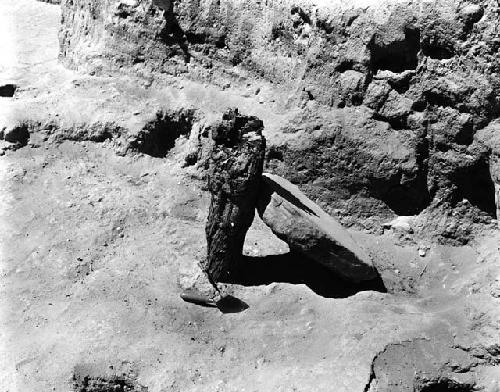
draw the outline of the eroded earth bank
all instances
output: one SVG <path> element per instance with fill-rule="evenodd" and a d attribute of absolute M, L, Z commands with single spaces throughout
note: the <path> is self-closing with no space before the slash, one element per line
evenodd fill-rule
<path fill-rule="evenodd" d="M 498 229 L 500 178 L 500 5 L 495 1 L 460 1 L 278 0 L 258 1 L 62 0 L 61 4 L 23 0 L 0 1 L 0 391 L 344 391 L 348 392 L 425 391 L 500 391 L 500 236 Z M 200 277 L 199 263 L 206 257 L 205 227 L 211 198 L 207 182 L 211 127 L 229 107 L 262 120 L 266 146 L 263 171 L 286 178 L 345 227 L 369 256 L 381 280 L 367 284 L 350 284 L 322 264 L 291 251 L 256 214 L 244 244 L 244 272 L 224 289 L 247 306 L 233 312 L 183 302 L 178 295 Z"/>

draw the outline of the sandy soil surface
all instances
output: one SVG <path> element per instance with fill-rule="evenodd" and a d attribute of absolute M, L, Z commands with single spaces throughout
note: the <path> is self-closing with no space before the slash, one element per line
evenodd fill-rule
<path fill-rule="evenodd" d="M 497 308 L 500 295 L 498 232 L 487 233 L 469 246 L 458 248 L 424 244 L 402 245 L 390 230 L 382 236 L 352 233 L 370 250 L 389 292 L 332 293 L 316 289 L 320 276 L 306 272 L 290 275 L 285 261 L 277 271 L 250 287 L 234 285 L 227 289 L 249 307 L 242 312 L 228 313 L 184 303 L 180 297 L 179 274 L 204 255 L 204 224 L 210 199 L 194 170 L 180 167 L 188 141 L 182 137 L 164 160 L 141 154 L 116 155 L 114 145 L 81 140 L 57 142 L 42 132 L 32 134 L 29 145 L 0 157 L 0 391 L 71 391 L 83 379 L 125 377 L 135 390 L 174 391 L 412 391 L 413 385 L 403 384 L 416 373 L 430 380 L 442 379 L 497 392 L 500 313 Z M 286 114 L 277 96 L 273 105 L 264 105 L 241 91 L 197 84 L 193 82 L 173 79 L 169 85 L 159 86 L 145 80 L 92 78 L 66 70 L 57 63 L 58 6 L 26 0 L 4 0 L 0 5 L 0 24 L 1 82 L 14 82 L 20 87 L 13 98 L 0 98 L 1 120 L 5 124 L 22 119 L 60 118 L 62 122 L 82 123 L 109 119 L 122 124 L 140 123 L 159 107 L 202 107 L 208 115 L 233 104 L 264 119 L 267 137 L 273 138 L 273 128 Z M 259 262 L 263 256 L 286 254 L 288 248 L 257 220 L 248 234 L 244 252 Z"/>

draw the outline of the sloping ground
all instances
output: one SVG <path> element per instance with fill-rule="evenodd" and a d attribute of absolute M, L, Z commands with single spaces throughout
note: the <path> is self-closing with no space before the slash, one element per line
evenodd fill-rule
<path fill-rule="evenodd" d="M 0 3 L 1 25 L 16 33 L 13 44 L 2 40 L 2 47 L 13 55 L 2 59 L 2 78 L 19 86 L 13 98 L 1 98 L 3 128 L 25 121 L 31 133 L 27 146 L 0 155 L 0 391 L 106 391 L 110 390 L 165 391 L 388 391 L 473 390 L 473 385 L 494 391 L 500 376 L 498 365 L 499 298 L 499 234 L 493 230 L 464 247 L 439 246 L 412 236 L 410 220 L 392 224 L 383 235 L 352 232 L 368 248 L 389 292 L 332 290 L 334 278 L 306 260 L 296 260 L 286 255 L 288 248 L 257 220 L 248 235 L 245 251 L 252 263 L 265 263 L 254 281 L 228 287 L 232 294 L 250 306 L 238 314 L 185 304 L 180 298 L 179 275 L 204 255 L 204 225 L 209 202 L 198 167 L 183 167 L 185 157 L 196 147 L 196 132 L 179 132 L 165 142 L 164 158 L 152 157 L 150 149 L 138 152 L 153 129 L 161 129 L 160 134 L 182 129 L 188 121 L 194 128 L 216 116 L 229 105 L 263 118 L 270 141 L 287 137 L 277 132 L 280 123 L 294 114 L 280 108 L 278 100 L 263 106 L 257 96 L 174 78 L 161 87 L 150 80 L 122 76 L 114 78 L 84 76 L 65 70 L 57 62 L 57 26 L 60 12 L 56 6 L 23 0 Z M 185 109 L 196 109 L 193 119 Z"/>

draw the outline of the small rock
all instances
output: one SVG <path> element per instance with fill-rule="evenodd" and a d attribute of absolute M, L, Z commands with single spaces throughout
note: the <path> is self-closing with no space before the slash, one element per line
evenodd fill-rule
<path fill-rule="evenodd" d="M 204 295 L 208 298 L 213 298 L 217 296 L 217 293 L 214 287 L 209 281 L 207 275 L 203 272 L 199 263 L 203 259 L 199 256 L 198 260 L 194 259 L 184 260 L 180 265 L 178 279 L 178 285 L 181 291 L 192 291 Z"/>
<path fill-rule="evenodd" d="M 427 249 L 425 248 L 421 248 L 423 247 L 419 248 L 418 253 L 419 251 L 419 256 L 421 257 L 425 257 L 427 253 Z"/>
<path fill-rule="evenodd" d="M 413 233 L 412 225 L 415 218 L 412 216 L 400 216 L 389 222 L 383 224 L 384 229 L 391 229 L 395 231 L 409 233 Z"/>

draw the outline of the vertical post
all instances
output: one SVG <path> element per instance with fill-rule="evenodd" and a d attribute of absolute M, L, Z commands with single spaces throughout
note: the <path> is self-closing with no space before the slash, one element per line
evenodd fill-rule
<path fill-rule="evenodd" d="M 230 109 L 224 113 L 222 121 L 213 124 L 210 128 L 213 144 L 209 158 L 208 181 L 208 187 L 211 194 L 211 201 L 206 229 L 207 246 L 208 250 L 206 259 L 203 268 L 212 283 L 223 282 L 237 272 L 237 264 L 241 257 L 246 233 L 253 221 L 262 174 L 265 150 L 265 139 L 262 134 L 263 124 L 261 120 L 255 117 L 243 116 L 239 114 L 237 109 Z"/>

